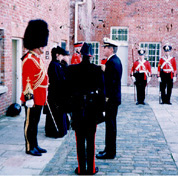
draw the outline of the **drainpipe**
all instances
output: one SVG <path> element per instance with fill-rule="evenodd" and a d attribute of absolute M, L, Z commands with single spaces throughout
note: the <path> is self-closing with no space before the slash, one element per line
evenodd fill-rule
<path fill-rule="evenodd" d="M 77 33 L 78 23 L 78 9 L 79 5 L 82 5 L 86 3 L 86 0 L 81 1 L 83 2 L 76 2 L 75 5 L 75 25 L 74 38 L 74 43 L 75 43 L 79 40 L 77 39 L 78 37 L 77 35 L 78 31 Z"/>

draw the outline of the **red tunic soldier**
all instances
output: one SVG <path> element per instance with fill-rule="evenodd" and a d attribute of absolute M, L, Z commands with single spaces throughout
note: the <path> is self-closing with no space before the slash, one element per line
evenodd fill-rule
<path fill-rule="evenodd" d="M 47 93 L 48 79 L 47 73 L 43 61 L 40 57 L 41 54 L 43 54 L 43 47 L 47 45 L 49 32 L 47 23 L 45 21 L 38 19 L 40 20 L 33 20 L 29 21 L 28 25 L 25 31 L 23 42 L 25 48 L 29 50 L 22 58 L 22 79 L 23 91 L 21 97 L 22 102 L 25 106 L 25 111 L 26 115 L 24 128 L 26 149 L 26 153 L 36 156 L 41 156 L 42 154 L 48 152 L 44 149 L 43 149 L 38 146 L 37 138 L 38 124 L 40 119 L 41 111 L 43 106 L 46 102 Z"/>
<path fill-rule="evenodd" d="M 145 99 L 145 89 L 147 84 L 151 79 L 151 66 L 149 62 L 144 59 L 145 50 L 141 49 L 139 51 L 138 49 L 139 59 L 136 61 L 135 61 L 131 70 L 131 77 L 133 81 L 136 86 L 137 90 L 137 100 L 136 105 L 141 104 L 145 105 L 144 101 Z"/>
<path fill-rule="evenodd" d="M 79 42 L 81 43 L 76 43 L 74 44 L 75 52 L 72 57 L 71 60 L 71 64 L 79 64 L 81 61 L 81 56 L 80 51 L 83 44 L 84 43 Z"/>
<path fill-rule="evenodd" d="M 172 47 L 168 44 L 167 44 L 163 47 L 164 53 L 165 51 L 165 56 L 161 58 L 160 58 L 158 66 L 158 80 L 160 83 L 160 87 L 162 103 L 160 104 L 171 104 L 170 99 L 172 91 L 173 86 L 173 82 L 177 81 L 176 80 L 177 71 L 176 66 L 176 61 L 174 56 L 173 58 L 170 54 L 171 49 L 172 51 Z M 166 87 L 167 89 L 167 94 L 166 91 Z"/>

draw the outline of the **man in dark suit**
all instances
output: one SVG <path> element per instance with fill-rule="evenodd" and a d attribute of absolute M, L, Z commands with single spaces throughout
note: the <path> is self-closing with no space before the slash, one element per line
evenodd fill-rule
<path fill-rule="evenodd" d="M 95 165 L 95 138 L 96 128 L 97 118 L 96 120 L 98 110 L 101 103 L 98 103 L 98 98 L 99 93 L 103 95 L 103 103 L 105 98 L 104 93 L 104 76 L 100 66 L 90 63 L 90 59 L 92 58 L 92 46 L 84 43 L 81 50 L 82 58 L 82 62 L 78 64 L 68 66 L 68 74 L 67 78 L 68 82 L 69 94 L 73 97 L 71 101 L 72 101 L 72 127 L 75 131 L 76 136 L 77 156 L 78 162 L 78 166 L 75 170 L 75 173 L 81 175 L 85 175 L 87 174 L 92 175 L 98 172 L 98 168 Z M 87 164 L 87 170 L 86 167 L 86 162 Z M 86 140 L 86 145 L 85 143 Z"/>
<path fill-rule="evenodd" d="M 105 120 L 106 126 L 105 143 L 105 147 L 104 151 L 99 152 L 96 156 L 97 159 L 114 159 L 116 155 L 116 142 L 117 128 L 116 119 L 118 107 L 121 103 L 121 85 L 122 69 L 122 65 L 120 60 L 117 56 L 116 54 L 118 45 L 117 42 L 107 38 L 103 38 L 104 44 L 104 54 L 107 58 L 107 62 L 105 64 L 104 78 L 105 78 L 106 98 L 106 111 L 105 109 L 106 115 Z"/>

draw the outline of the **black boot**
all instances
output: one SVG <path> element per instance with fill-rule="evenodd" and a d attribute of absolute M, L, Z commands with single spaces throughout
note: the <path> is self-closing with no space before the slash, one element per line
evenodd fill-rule
<path fill-rule="evenodd" d="M 26 151 L 26 154 L 29 154 L 35 156 L 42 156 L 42 154 L 35 148 L 32 150 Z"/>
<path fill-rule="evenodd" d="M 39 153 L 47 153 L 47 150 L 39 147 L 38 145 L 36 148 L 37 149 Z"/>

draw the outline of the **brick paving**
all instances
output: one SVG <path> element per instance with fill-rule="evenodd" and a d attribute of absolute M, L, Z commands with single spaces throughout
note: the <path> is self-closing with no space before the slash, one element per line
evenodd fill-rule
<path fill-rule="evenodd" d="M 97 175 L 127 175 L 125 176 L 134 175 L 178 175 L 178 169 L 168 142 L 157 118 L 156 119 L 155 112 L 147 102 L 145 106 L 141 105 L 136 106 L 133 100 L 133 95 L 124 93 L 122 95 L 122 105 L 119 107 L 117 121 L 117 157 L 113 160 L 100 160 L 96 159 L 96 166 L 100 167 Z M 42 171 L 40 174 L 43 175 L 75 175 L 74 171 L 77 166 L 77 161 L 74 131 L 70 131 L 70 133 L 66 139 L 63 143 L 59 148 L 54 156 Z M 96 153 L 104 149 L 105 123 L 98 125 L 96 136 Z M 148 96 L 146 101 L 154 102 L 157 97 L 153 96 Z M 173 101 L 174 103 L 177 101 L 177 97 L 174 97 Z M 162 107 L 168 107 L 163 105 Z"/>

